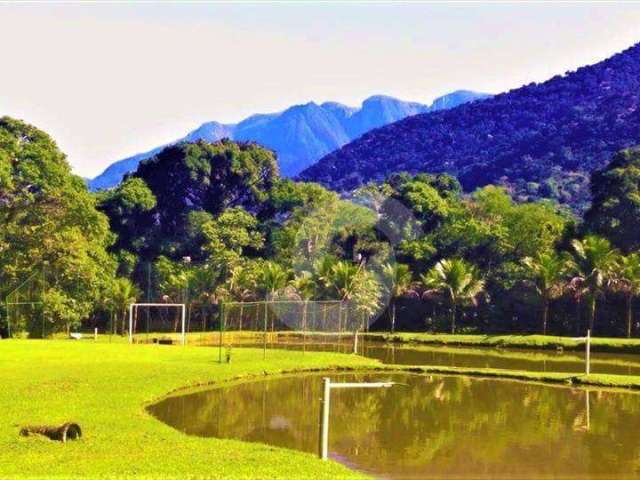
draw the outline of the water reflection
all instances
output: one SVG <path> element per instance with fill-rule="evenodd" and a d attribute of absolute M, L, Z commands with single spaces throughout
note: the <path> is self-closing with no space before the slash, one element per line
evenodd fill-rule
<path fill-rule="evenodd" d="M 387 364 L 447 366 L 455 367 L 512 369 L 534 371 L 578 373 L 584 372 L 584 354 L 580 352 L 565 352 L 507 349 L 427 346 L 401 346 L 368 341 L 360 341 L 358 353 L 367 357 L 377 359 Z M 591 353 L 591 373 L 600 373 L 626 375 L 640 375 L 640 356 L 631 354 Z M 345 353 L 352 353 L 353 345 L 351 339 L 343 342 L 321 342 L 304 344 L 298 341 L 271 343 L 267 347 L 292 350 L 309 351 L 329 351 Z M 244 344 L 248 347 L 262 348 L 263 344 Z"/>
<path fill-rule="evenodd" d="M 640 396 L 630 393 L 583 390 L 496 380 L 400 374 L 344 375 L 331 377 L 340 381 L 370 381 L 393 380 L 408 386 L 376 390 L 335 390 L 332 394 L 330 456 L 367 472 L 390 477 L 450 477 L 485 478 L 634 477 L 640 474 L 640 446 L 637 441 L 640 424 Z M 318 424 L 321 390 L 321 376 L 312 375 L 259 381 L 169 398 L 151 407 L 150 412 L 163 421 L 187 434 L 260 442 L 316 453 L 318 444 Z"/>

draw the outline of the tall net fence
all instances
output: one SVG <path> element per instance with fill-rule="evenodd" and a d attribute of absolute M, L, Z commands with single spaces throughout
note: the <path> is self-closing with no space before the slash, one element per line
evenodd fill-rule
<path fill-rule="evenodd" d="M 357 333 L 367 330 L 366 316 L 351 303 L 339 301 L 259 301 L 255 302 L 231 302 L 219 304 L 185 304 L 185 343 L 219 348 L 218 357 L 222 359 L 227 357 L 234 348 L 258 348 L 263 350 L 265 355 L 270 350 L 279 348 L 304 352 L 310 350 L 352 352 L 355 347 Z M 181 344 L 181 308 L 156 306 L 139 306 L 133 309 L 133 341 L 139 343 Z"/>
<path fill-rule="evenodd" d="M 353 351 L 356 334 L 367 328 L 366 318 L 352 303 L 340 301 L 262 301 L 258 302 L 232 302 L 221 304 L 218 344 L 220 351 L 226 355 L 233 347 L 247 347 L 262 348 L 266 356 L 268 349 L 282 348 L 303 351 L 310 350 Z"/>
<path fill-rule="evenodd" d="M 4 301 L 7 329 L 10 336 L 27 336 L 31 338 L 43 338 L 52 333 L 53 324 L 46 321 L 44 309 L 44 297 L 47 287 L 46 269 L 42 266 L 37 268 L 23 281 L 6 295 Z"/>
<path fill-rule="evenodd" d="M 127 319 L 126 327 L 127 333 L 130 324 L 133 332 L 133 338 L 136 343 L 175 343 L 182 340 L 182 306 L 165 306 L 158 304 L 153 306 L 145 305 L 134 305 L 130 312 L 131 322 Z M 204 345 L 213 342 L 217 337 L 220 330 L 220 306 L 213 304 L 205 304 L 193 302 L 184 304 L 184 329 L 186 336 L 186 343 Z"/>

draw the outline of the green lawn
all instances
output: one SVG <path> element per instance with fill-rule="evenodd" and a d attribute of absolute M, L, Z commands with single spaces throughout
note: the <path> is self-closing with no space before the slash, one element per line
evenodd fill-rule
<path fill-rule="evenodd" d="M 640 377 L 609 375 L 581 375 L 475 368 L 384 366 L 372 360 L 349 355 L 270 350 L 266 362 L 262 357 L 262 350 L 234 349 L 231 364 L 217 364 L 217 348 L 187 346 L 130 345 L 103 337 L 99 341 L 39 340 L 0 340 L 0 406 L 0 478 L 34 476 L 116 476 L 191 477 L 274 478 L 334 478 L 360 475 L 334 462 L 323 463 L 313 455 L 256 444 L 185 436 L 146 414 L 144 406 L 177 389 L 240 378 L 303 369 L 331 369 L 401 370 L 427 374 L 452 374 L 618 388 L 640 388 Z M 36 437 L 19 438 L 19 427 L 28 424 L 58 424 L 73 420 L 82 426 L 84 435 L 80 441 L 63 444 Z"/>
<path fill-rule="evenodd" d="M 369 338 L 387 342 L 459 346 L 478 346 L 512 348 L 545 349 L 584 350 L 585 343 L 583 338 L 535 335 L 493 335 L 471 334 L 453 334 L 405 333 L 390 334 L 386 333 L 370 333 L 363 335 Z M 592 351 L 619 353 L 640 353 L 640 339 L 607 338 L 593 337 L 591 341 Z"/>
<path fill-rule="evenodd" d="M 144 475 L 157 477 L 178 476 L 241 477 L 332 478 L 359 475 L 334 462 L 322 462 L 312 455 L 258 444 L 185 436 L 146 414 L 145 405 L 178 388 L 238 377 L 304 368 L 375 365 L 374 361 L 352 356 L 335 354 L 270 351 L 265 362 L 261 350 L 234 349 L 231 364 L 217 364 L 217 349 L 208 348 L 106 343 L 101 342 L 75 341 L 1 340 L 0 348 L 0 477 L 57 475 L 114 476 Z M 27 424 L 56 424 L 75 420 L 82 426 L 84 437 L 79 441 L 65 444 L 35 437 L 18 437 L 19 426 Z"/>

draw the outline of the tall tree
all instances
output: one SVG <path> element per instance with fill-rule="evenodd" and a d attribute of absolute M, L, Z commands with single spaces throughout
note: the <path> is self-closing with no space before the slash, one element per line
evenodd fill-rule
<path fill-rule="evenodd" d="M 327 285 L 337 299 L 342 302 L 341 309 L 346 306 L 345 318 L 340 319 L 340 325 L 348 329 L 350 320 L 358 331 L 361 322 L 348 316 L 349 309 L 352 305 L 357 313 L 371 317 L 379 307 L 381 288 L 378 281 L 363 263 L 356 264 L 342 260 L 334 263 L 327 274 Z"/>
<path fill-rule="evenodd" d="M 448 301 L 450 308 L 450 316 L 451 334 L 455 333 L 456 325 L 456 315 L 459 306 L 465 303 L 470 303 L 475 305 L 478 297 L 484 289 L 485 283 L 480 277 L 475 267 L 461 259 L 446 259 L 440 261 L 430 270 L 425 274 L 421 275 L 421 282 L 427 290 L 426 294 L 433 293 L 437 293 L 443 296 Z"/>
<path fill-rule="evenodd" d="M 616 265 L 618 254 L 617 250 L 612 247 L 609 241 L 605 238 L 594 235 L 590 235 L 581 240 L 576 239 L 571 242 L 573 258 L 570 267 L 574 274 L 571 284 L 577 289 L 581 289 L 588 300 L 589 324 L 589 329 L 593 332 L 596 317 L 597 301 L 604 291 L 607 281 L 611 279 L 613 271 Z"/>
<path fill-rule="evenodd" d="M 287 286 L 289 279 L 289 273 L 279 264 L 271 261 L 264 262 L 258 275 L 257 282 L 258 288 L 262 293 L 266 301 L 273 301 L 274 297 L 279 293 Z"/>
<path fill-rule="evenodd" d="M 115 274 L 115 263 L 105 250 L 113 240 L 106 216 L 96 210 L 96 199 L 89 193 L 83 180 L 72 173 L 64 155 L 48 135 L 32 126 L 8 117 L 1 117 L 0 123 L 0 290 L 3 295 L 24 280 L 40 266 L 46 263 L 48 295 L 58 306 L 73 305 L 84 319 L 94 308 L 100 296 Z M 60 318 L 62 326 L 73 320 L 61 314 L 65 307 L 51 314 Z"/>
<path fill-rule="evenodd" d="M 147 221 L 144 236 L 156 239 L 150 247 L 149 256 L 163 254 L 176 258 L 186 255 L 196 256 L 191 252 L 184 251 L 190 237 L 190 212 L 201 211 L 216 217 L 228 209 L 241 208 L 255 216 L 260 216 L 269 209 L 269 193 L 278 176 L 276 161 L 272 152 L 252 143 L 240 143 L 224 140 L 216 143 L 199 142 L 193 143 L 186 142 L 167 147 L 151 159 L 140 164 L 136 172 L 128 177 L 142 179 L 156 199 L 156 205 L 146 216 Z"/>
<path fill-rule="evenodd" d="M 527 257 L 522 261 L 529 273 L 531 280 L 542 300 L 542 333 L 546 336 L 549 311 L 549 307 L 551 300 L 559 297 L 562 293 L 566 284 L 566 278 L 568 267 L 567 259 L 563 256 L 553 252 L 551 253 L 541 253 L 534 257 Z"/>
<path fill-rule="evenodd" d="M 122 277 L 118 277 L 111 283 L 110 287 L 105 293 L 107 306 L 111 311 L 115 320 L 112 327 L 114 333 L 124 334 L 127 314 L 129 305 L 136 302 L 136 299 L 140 296 L 140 292 L 130 280 Z M 135 332 L 135 324 L 134 329 Z"/>
<path fill-rule="evenodd" d="M 332 270 L 334 266 L 338 261 L 333 255 L 324 255 L 316 260 L 313 265 L 313 277 L 317 286 L 317 290 L 320 297 L 327 298 L 334 298 L 332 293 L 334 293 L 331 281 Z"/>
<path fill-rule="evenodd" d="M 227 209 L 215 218 L 202 224 L 201 230 L 205 243 L 202 248 L 207 255 L 207 262 L 220 271 L 230 272 L 233 267 L 241 264 L 242 259 L 252 252 L 254 253 L 262 247 L 264 242 L 264 237 L 258 229 L 258 220 L 248 212 L 241 208 L 237 207 Z"/>
<path fill-rule="evenodd" d="M 296 295 L 300 298 L 303 303 L 302 322 L 302 331 L 306 330 L 307 326 L 308 308 L 308 304 L 311 299 L 313 299 L 317 291 L 317 286 L 315 281 L 311 272 L 305 271 L 301 272 L 292 280 L 291 285 Z"/>
<path fill-rule="evenodd" d="M 258 274 L 257 283 L 258 289 L 261 291 L 266 302 L 270 303 L 274 302 L 276 295 L 283 291 L 286 287 L 289 281 L 289 272 L 278 263 L 271 261 L 265 261 L 262 266 Z M 269 318 L 267 306 L 265 309 L 265 327 L 268 322 Z M 275 319 L 272 315 L 271 324 L 272 331 L 275 323 Z"/>
<path fill-rule="evenodd" d="M 244 303 L 256 296 L 256 284 L 257 280 L 255 270 L 249 266 L 244 264 L 240 264 L 233 267 L 226 282 L 217 292 L 220 295 L 225 298 L 229 298 L 240 302 L 239 321 L 239 329 L 242 330 L 244 317 Z"/>
<path fill-rule="evenodd" d="M 383 283 L 389 295 L 389 306 L 391 322 L 390 328 L 392 333 L 395 333 L 396 313 L 396 303 L 398 298 L 411 291 L 412 285 L 412 274 L 408 266 L 403 264 L 390 264 L 388 263 L 383 266 Z"/>
<path fill-rule="evenodd" d="M 331 268 L 328 278 L 328 283 L 334 290 L 338 298 L 343 301 L 347 301 L 351 299 L 356 288 L 361 266 L 347 261 L 337 261 Z"/>
<path fill-rule="evenodd" d="M 109 218 L 111 230 L 118 236 L 112 248 L 115 252 L 122 249 L 129 250 L 138 254 L 144 254 L 151 248 L 152 238 L 148 238 L 149 228 L 154 220 L 151 212 L 156 205 L 156 198 L 141 178 L 129 178 L 115 188 L 97 193 L 99 210 L 105 213 Z"/>
<path fill-rule="evenodd" d="M 616 154 L 604 169 L 593 173 L 591 180 L 592 205 L 585 215 L 585 225 L 589 231 L 606 237 L 616 246 L 626 252 L 640 249 L 640 148 L 636 148 L 624 150 Z"/>
<path fill-rule="evenodd" d="M 634 298 L 640 295 L 640 254 L 635 252 L 625 256 L 620 256 L 618 265 L 617 265 L 613 279 L 613 287 L 624 294 L 625 299 L 626 315 L 626 333 L 628 338 L 631 338 L 633 320 L 632 305 Z"/>

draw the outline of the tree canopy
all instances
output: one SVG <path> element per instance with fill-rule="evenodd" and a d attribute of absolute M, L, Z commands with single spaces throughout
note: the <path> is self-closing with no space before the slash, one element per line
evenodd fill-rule
<path fill-rule="evenodd" d="M 607 237 L 619 248 L 626 252 L 640 248 L 640 183 L 640 149 L 635 148 L 621 151 L 614 156 L 609 164 L 604 169 L 594 173 L 591 182 L 592 204 L 585 216 L 586 229 Z"/>
<path fill-rule="evenodd" d="M 209 308 L 224 301 L 273 300 L 281 296 L 307 302 L 315 300 L 341 301 L 354 307 L 349 314 L 356 327 L 386 311 L 374 328 L 452 328 L 489 331 L 581 332 L 581 316 L 586 309 L 591 327 L 630 335 L 633 331 L 633 311 L 638 295 L 637 234 L 640 150 L 628 150 L 616 155 L 609 167 L 593 176 L 594 203 L 583 225 L 565 208 L 552 201 L 522 202 L 505 186 L 488 185 L 466 194 L 452 175 L 394 173 L 382 184 L 369 184 L 343 197 L 317 184 L 279 178 L 273 153 L 257 145 L 227 141 L 186 143 L 166 147 L 113 190 L 90 194 L 82 180 L 72 174 L 63 154 L 46 134 L 21 122 L 4 117 L 0 122 L 0 277 L 4 294 L 42 264 L 51 280 L 41 294 L 46 303 L 41 312 L 57 329 L 68 328 L 98 314 L 112 317 L 122 332 L 126 314 L 124 306 L 138 296 L 157 301 L 195 302 Z M 617 321 L 617 312 L 624 310 L 625 323 Z"/>
<path fill-rule="evenodd" d="M 106 251 L 113 240 L 107 217 L 96 210 L 96 200 L 88 191 L 83 180 L 72 173 L 64 155 L 46 133 L 21 121 L 3 117 L 0 121 L 0 240 L 0 285 L 6 294 L 37 269 L 46 264 L 47 288 L 45 292 L 48 322 L 55 325 L 77 324 L 93 310 L 115 270 L 115 263 Z"/>

